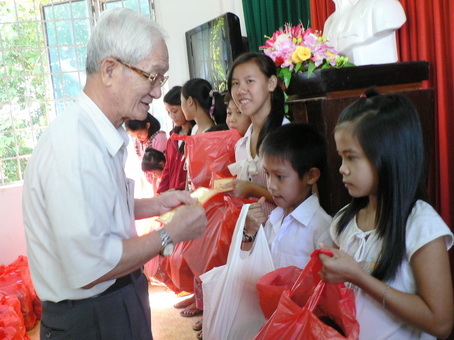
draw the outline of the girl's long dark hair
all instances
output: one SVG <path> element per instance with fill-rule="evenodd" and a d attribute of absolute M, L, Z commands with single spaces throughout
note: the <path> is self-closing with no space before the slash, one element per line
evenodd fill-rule
<path fill-rule="evenodd" d="M 385 282 L 394 278 L 406 254 L 406 228 L 407 220 L 417 200 L 427 198 L 424 171 L 424 150 L 421 126 L 418 113 L 409 99 L 397 94 L 380 95 L 374 90 L 368 90 L 365 95 L 347 107 L 340 115 L 336 128 L 347 122 L 353 123 L 353 135 L 358 141 L 367 157 L 377 172 L 378 180 L 377 191 L 376 232 L 383 243 L 382 248 L 372 275 Z M 337 224 L 337 234 L 339 235 L 362 208 L 366 207 L 369 201 L 368 197 L 352 198 L 351 203 L 339 212 L 340 218 Z"/>
<path fill-rule="evenodd" d="M 260 132 L 257 145 L 257 150 L 259 150 L 261 144 L 268 133 L 281 126 L 284 118 L 285 110 L 285 100 L 284 93 L 281 87 L 277 85 L 271 96 L 271 111 L 266 120 Z M 228 86 L 230 95 L 231 95 L 233 71 L 237 66 L 251 61 L 255 63 L 266 77 L 270 78 L 273 76 L 277 76 L 277 69 L 275 64 L 271 58 L 261 53 L 248 52 L 241 55 L 234 61 L 230 70 L 228 78 Z"/>
<path fill-rule="evenodd" d="M 183 86 L 180 93 L 186 98 L 192 97 L 197 102 L 216 124 L 225 124 L 226 116 L 226 109 L 223 102 L 223 97 L 217 92 L 212 90 L 212 86 L 207 80 L 199 78 L 195 78 L 187 81 Z"/>
<path fill-rule="evenodd" d="M 181 106 L 181 91 L 182 87 L 180 86 L 175 86 L 169 90 L 166 94 L 163 99 L 164 103 L 171 105 L 177 106 Z M 181 132 L 182 128 L 181 126 L 175 126 L 172 130 L 170 134 L 175 133 L 179 134 Z M 185 145 L 184 141 L 183 141 L 180 146 L 178 150 L 179 150 L 180 154 L 184 154 L 184 149 Z M 193 126 L 194 126 L 196 121 L 192 120 L 188 122 Z M 187 135 L 191 135 L 191 130 L 193 129 L 189 129 Z"/>

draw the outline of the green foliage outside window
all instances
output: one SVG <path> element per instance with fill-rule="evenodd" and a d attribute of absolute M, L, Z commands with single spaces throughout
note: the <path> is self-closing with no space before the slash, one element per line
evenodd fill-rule
<path fill-rule="evenodd" d="M 46 74 L 48 68 L 43 31 L 40 21 L 40 7 L 34 2 L 23 2 L 15 4 L 14 1 L 0 2 L 1 33 L 0 40 L 0 103 L 0 153 L 1 166 L 0 171 L 0 183 L 8 183 L 20 180 L 27 162 L 27 156 L 31 153 L 34 140 L 40 129 L 48 125 L 47 111 L 45 103 L 52 98 L 50 82 Z M 41 1 L 42 4 L 50 1 Z M 30 132 L 34 130 L 35 134 Z"/>
<path fill-rule="evenodd" d="M 125 7 L 150 15 L 150 0 L 111 0 L 107 2 L 99 0 L 35 0 L 31 1 L 15 0 L 0 1 L 0 185 L 16 182 L 22 180 L 29 157 L 40 135 L 54 117 L 63 111 L 67 104 L 79 94 L 85 83 L 85 70 L 86 48 L 90 32 L 90 17 L 96 13 L 89 13 L 89 9 L 105 9 L 115 7 Z"/>

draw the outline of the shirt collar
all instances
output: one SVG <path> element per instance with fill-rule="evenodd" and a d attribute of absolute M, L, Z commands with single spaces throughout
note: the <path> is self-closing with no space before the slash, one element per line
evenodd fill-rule
<path fill-rule="evenodd" d="M 106 147 L 111 156 L 115 156 L 122 147 L 126 147 L 129 142 L 129 137 L 122 125 L 117 129 L 107 117 L 93 101 L 93 100 L 82 91 L 82 92 L 78 99 L 79 103 L 90 113 L 89 116 L 92 121 L 94 126 L 103 140 Z"/>
<path fill-rule="evenodd" d="M 252 133 L 252 124 L 250 124 L 246 132 L 243 137 L 238 140 L 236 145 L 242 145 L 246 144 L 248 140 L 249 140 Z"/>
<path fill-rule="evenodd" d="M 304 201 L 293 211 L 288 215 L 296 220 L 302 225 L 307 226 L 318 209 L 319 209 L 320 205 L 317 195 L 313 194 Z M 282 218 L 284 214 L 284 208 L 277 207 L 269 216 L 270 221 L 273 225 L 279 222 Z"/>

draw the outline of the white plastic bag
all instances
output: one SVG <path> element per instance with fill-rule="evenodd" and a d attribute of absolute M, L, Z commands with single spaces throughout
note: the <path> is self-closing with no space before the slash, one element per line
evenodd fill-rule
<path fill-rule="evenodd" d="M 258 293 L 256 289 L 256 284 L 260 277 L 275 269 L 269 248 L 263 228 L 259 228 L 253 247 L 250 251 L 241 251 L 241 246 L 243 231 L 249 206 L 249 204 L 243 206 L 234 231 L 226 265 L 214 268 L 201 276 L 204 305 L 203 328 L 203 338 L 209 340 L 250 340 L 255 336 L 266 321 L 260 307 Z"/>

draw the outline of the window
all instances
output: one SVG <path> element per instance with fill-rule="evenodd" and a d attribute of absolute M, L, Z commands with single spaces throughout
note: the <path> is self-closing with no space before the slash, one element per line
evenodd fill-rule
<path fill-rule="evenodd" d="M 50 121 L 63 111 L 67 104 L 76 97 L 85 84 L 85 70 L 86 48 L 92 24 L 102 10 L 115 7 L 126 7 L 152 16 L 152 0 L 70 0 L 66 1 L 52 0 L 9 0 L 0 2 L 0 149 L 0 185 L 21 181 L 30 155 L 39 137 Z"/>

